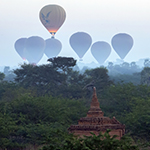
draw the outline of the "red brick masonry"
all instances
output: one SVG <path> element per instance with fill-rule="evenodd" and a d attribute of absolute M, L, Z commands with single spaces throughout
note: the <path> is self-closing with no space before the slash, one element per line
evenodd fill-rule
<path fill-rule="evenodd" d="M 118 135 L 117 139 L 119 139 L 124 135 L 125 131 L 125 125 L 121 124 L 119 121 L 118 122 L 114 116 L 111 120 L 109 117 L 105 117 L 103 116 L 104 114 L 101 110 L 99 104 L 96 93 L 96 88 L 94 87 L 92 100 L 91 105 L 86 117 L 80 118 L 79 122 L 78 120 L 78 125 L 71 125 L 68 129 L 70 133 L 75 133 L 73 134 L 78 135 L 82 137 L 83 135 L 90 136 L 91 136 L 91 133 L 89 132 L 92 132 L 97 135 L 101 132 L 103 133 L 106 132 L 107 128 L 108 129 L 112 130 L 109 132 L 111 136 L 116 135 Z"/>

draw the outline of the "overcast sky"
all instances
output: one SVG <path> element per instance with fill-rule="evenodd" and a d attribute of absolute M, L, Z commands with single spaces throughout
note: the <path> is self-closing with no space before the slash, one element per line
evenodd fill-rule
<path fill-rule="evenodd" d="M 118 33 L 127 33 L 131 35 L 134 39 L 134 43 L 133 47 L 125 58 L 124 61 L 130 62 L 137 61 L 142 58 L 146 58 L 150 57 L 150 0 L 0 0 L 0 62 L 0 66 L 16 66 L 24 62 L 14 49 L 14 44 L 16 40 L 22 37 L 39 36 L 43 38 L 43 39 L 47 39 L 51 37 L 49 33 L 45 28 L 40 21 L 39 16 L 39 12 L 43 6 L 50 4 L 57 4 L 61 6 L 65 9 L 66 13 L 66 19 L 64 23 L 61 27 L 56 34 L 55 38 L 61 41 L 63 46 L 62 50 L 59 55 L 62 56 L 70 56 L 78 59 L 78 57 L 72 49 L 69 44 L 69 39 L 72 34 L 76 32 L 81 31 L 86 32 L 90 34 L 92 38 L 92 43 L 99 41 L 105 41 L 111 44 L 111 40 L 114 35 Z M 83 58 L 83 62 L 88 63 L 93 62 L 91 61 L 97 62 L 91 54 L 90 48 Z M 113 49 L 111 53 L 107 60 L 108 61 L 114 61 L 119 57 Z M 40 64 L 47 64 L 47 58 L 45 55 L 39 63 Z"/>

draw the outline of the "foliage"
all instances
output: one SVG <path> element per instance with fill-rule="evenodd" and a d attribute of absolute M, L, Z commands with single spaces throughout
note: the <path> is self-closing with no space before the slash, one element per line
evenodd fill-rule
<path fill-rule="evenodd" d="M 86 83 L 89 83 L 89 81 L 94 81 L 94 85 L 97 89 L 97 93 L 101 93 L 105 88 L 109 87 L 112 83 L 112 82 L 109 77 L 108 74 L 108 70 L 106 68 L 100 67 L 102 68 L 97 68 L 89 70 L 86 70 L 84 74 L 85 75 L 87 79 Z"/>
<path fill-rule="evenodd" d="M 5 74 L 0 72 L 0 82 L 2 82 L 5 77 Z"/>
<path fill-rule="evenodd" d="M 146 85 L 135 85 L 131 83 L 129 83 L 123 84 L 119 83 L 115 85 L 113 85 L 111 86 L 104 91 L 101 95 L 100 102 L 102 110 L 106 113 L 107 116 L 112 116 L 110 117 L 116 116 L 117 119 L 123 123 L 126 123 L 124 118 L 126 114 L 132 112 L 133 106 L 134 106 L 136 102 L 135 99 L 138 98 L 142 99 L 146 99 L 150 97 L 150 87 L 149 87 Z"/>
<path fill-rule="evenodd" d="M 141 72 L 141 84 L 143 84 L 150 85 L 150 67 L 144 67 L 144 68 Z"/>
<path fill-rule="evenodd" d="M 49 94 L 54 96 L 57 91 L 57 89 L 59 85 L 63 84 L 64 81 L 66 77 L 57 71 L 53 69 L 51 65 L 48 65 L 36 66 L 24 64 L 23 66 L 22 64 L 20 69 L 16 69 L 14 72 L 16 75 L 15 81 L 25 88 L 35 89 L 33 90 L 37 91 L 37 95 L 41 96 L 42 95 Z"/>
<path fill-rule="evenodd" d="M 91 133 L 91 136 L 84 136 L 84 138 L 73 136 L 72 134 L 68 135 L 65 136 L 63 140 L 58 138 L 56 139 L 52 139 L 54 138 L 49 139 L 49 145 L 44 146 L 42 149 L 43 150 L 79 150 L 128 150 L 137 150 L 139 149 L 138 146 L 132 144 L 132 140 L 128 137 L 124 137 L 120 140 L 118 140 L 117 141 L 116 136 L 111 137 L 109 134 L 110 130 L 107 130 L 104 134 L 100 133 L 97 137 L 95 134 Z M 60 134 L 59 131 L 58 134 Z"/>
<path fill-rule="evenodd" d="M 144 62 L 144 67 L 150 67 L 150 59 L 145 59 Z"/>
<path fill-rule="evenodd" d="M 75 58 L 69 57 L 56 57 L 48 59 L 49 63 L 50 61 L 53 68 L 56 68 L 56 70 L 62 69 L 60 71 L 62 70 L 65 74 L 69 69 L 70 67 L 74 67 L 76 64 L 76 60 L 73 59 Z"/>
<path fill-rule="evenodd" d="M 71 67 L 75 66 L 76 61 L 73 58 L 60 57 L 56 58 L 50 59 L 52 62 L 52 64 L 37 66 L 30 65 L 24 64 L 20 66 L 22 67 L 13 71 L 16 75 L 15 79 L 16 83 L 25 88 L 36 91 L 37 96 L 49 95 L 56 96 L 60 95 L 64 97 L 71 98 L 81 98 L 81 92 L 83 87 L 82 84 L 84 80 L 84 75 L 79 74 L 79 72 L 75 71 L 73 71 Z M 60 72 L 59 68 L 63 70 L 63 72 Z M 75 91 L 73 92 L 69 93 L 71 92 L 69 91 Z"/>
<path fill-rule="evenodd" d="M 6 149 L 11 149 L 15 148 L 15 149 L 19 148 L 23 148 L 24 147 L 22 143 L 19 144 L 17 141 L 19 140 L 17 138 L 15 141 L 14 137 L 15 131 L 17 128 L 16 122 L 7 114 L 4 113 L 3 115 L 0 111 L 0 148 L 4 149 L 8 148 Z"/>
<path fill-rule="evenodd" d="M 9 90 L 9 91 L 13 91 L 13 90 L 18 88 L 18 87 L 15 83 L 11 82 L 4 81 L 0 82 L 0 99 L 1 101 L 5 94 L 6 95 L 5 93 L 7 93 L 7 98 L 9 97 L 9 93 L 6 92 Z M 11 95 L 14 96 L 16 95 Z M 12 97 L 11 96 L 11 98 L 12 98 Z"/>
<path fill-rule="evenodd" d="M 3 101 L 3 99 L 0 103 L 0 130 L 1 148 L 6 147 L 4 148 L 11 147 L 15 147 L 15 148 L 19 147 L 21 148 L 31 144 L 36 146 L 37 145 L 42 145 L 46 138 L 47 137 L 53 134 L 55 130 L 60 130 L 67 133 L 67 129 L 70 125 L 72 123 L 76 124 L 78 119 L 82 116 L 85 116 L 86 111 L 87 113 L 87 108 L 84 106 L 82 101 L 72 100 L 60 98 L 46 97 L 48 96 L 42 97 L 33 97 L 31 94 L 27 93 L 23 95 L 18 97 L 17 98 L 10 101 Z"/>
<path fill-rule="evenodd" d="M 112 117 L 114 116 L 121 121 L 123 121 L 122 123 L 124 123 L 123 117 L 124 117 L 124 115 L 132 110 L 131 103 L 132 105 L 132 96 L 134 95 L 133 91 L 134 92 L 136 88 L 133 84 L 116 84 L 118 85 L 113 85 L 108 88 L 101 96 L 101 102 L 100 100 L 102 110 L 108 114 L 105 114 Z M 119 119 L 123 118 L 122 119 L 122 120 Z"/>
<path fill-rule="evenodd" d="M 74 71 L 72 68 L 76 62 L 73 58 L 69 62 L 69 58 L 64 58 L 64 64 L 60 64 L 63 58 L 58 58 L 54 61 L 47 65 L 36 66 L 24 64 L 14 71 L 15 75 L 15 82 L 0 81 L 0 86 L 0 148 L 6 149 L 21 149 L 30 145 L 37 146 L 45 144 L 49 144 L 50 147 L 55 149 L 59 143 L 62 147 L 66 145 L 66 150 L 70 146 L 76 144 L 76 149 L 82 147 L 86 149 L 93 149 L 86 146 L 99 140 L 94 135 L 91 137 L 85 137 L 84 139 L 76 138 L 67 133 L 67 128 L 72 124 L 77 124 L 78 119 L 85 116 L 89 108 L 91 100 L 92 92 L 82 88 L 94 80 L 100 105 L 103 112 L 109 117 L 115 116 L 120 122 L 126 125 L 126 132 L 130 134 L 137 142 L 139 138 L 145 142 L 149 141 L 150 125 L 149 119 L 150 97 L 150 86 L 143 84 L 139 84 L 140 78 L 142 73 L 138 73 L 127 75 L 113 76 L 113 78 L 106 68 L 101 67 L 87 70 L 82 74 L 78 71 Z M 132 69 L 136 68 L 136 65 L 133 61 L 131 65 L 125 63 L 121 66 L 114 65 L 110 62 L 109 69 L 114 69 L 118 71 L 120 67 L 124 67 Z M 109 137 L 107 142 L 110 142 L 110 146 L 114 145 L 114 140 Z M 129 139 L 128 144 L 125 138 L 124 145 L 131 144 Z M 146 71 L 145 67 L 143 71 Z"/>
<path fill-rule="evenodd" d="M 71 122 L 77 123 L 77 119 L 80 118 L 80 115 L 84 115 L 85 114 L 85 110 L 87 110 L 88 109 L 83 106 L 83 101 L 76 100 L 72 100 L 60 98 L 46 97 L 48 96 L 42 97 L 35 97 L 25 94 L 27 95 L 22 96 L 22 97 L 12 101 L 8 102 L 5 109 L 8 114 L 16 119 L 16 122 L 17 120 L 19 124 L 27 124 L 28 122 L 34 124 L 36 124 L 42 122 L 40 121 L 49 123 L 50 122 L 58 122 L 63 124 L 66 125 Z M 26 122 L 21 122 L 21 120 L 20 120 L 23 116 L 25 120 L 24 121 Z"/>
<path fill-rule="evenodd" d="M 109 74 L 110 78 L 115 84 L 120 83 L 134 83 L 132 84 L 137 85 L 141 84 L 141 73 L 133 73 L 132 75 L 128 74 L 121 74 L 113 75 Z"/>
<path fill-rule="evenodd" d="M 125 119 L 126 119 L 127 130 L 130 131 L 130 135 L 131 134 L 133 138 L 137 140 L 137 136 L 138 138 L 138 139 L 146 141 L 150 141 L 150 108 L 149 110 L 150 106 L 150 98 L 146 99 L 144 99 L 136 98 L 135 100 L 135 104 L 133 106 L 132 112 L 131 112 L 127 114 Z"/>
<path fill-rule="evenodd" d="M 130 62 L 132 63 L 125 62 L 119 63 L 121 64 L 115 64 L 114 66 L 113 62 L 109 62 L 107 67 L 109 71 L 109 74 L 112 76 L 120 75 L 121 73 L 121 75 L 125 74 L 128 75 L 132 75 L 134 73 L 141 72 L 142 68 L 139 67 L 136 63 L 137 62 Z"/>

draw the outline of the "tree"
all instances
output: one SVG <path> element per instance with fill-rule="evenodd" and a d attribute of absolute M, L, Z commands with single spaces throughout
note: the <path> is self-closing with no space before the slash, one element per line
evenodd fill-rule
<path fill-rule="evenodd" d="M 0 72 L 0 82 L 2 82 L 5 77 L 5 74 Z"/>
<path fill-rule="evenodd" d="M 85 83 L 87 84 L 91 82 L 91 81 L 95 81 L 94 82 L 95 85 L 94 85 L 97 89 L 98 92 L 96 93 L 100 93 L 106 88 L 112 84 L 112 82 L 109 78 L 108 74 L 108 70 L 105 68 L 102 67 L 93 69 L 89 70 L 86 70 L 84 74 L 86 76 L 87 80 Z"/>
<path fill-rule="evenodd" d="M 76 64 L 76 60 L 73 59 L 75 58 L 69 57 L 56 57 L 48 59 L 49 63 L 50 61 L 53 68 L 56 68 L 56 70 L 59 70 L 60 68 L 60 72 L 62 70 L 65 74 L 70 68 L 75 66 Z"/>
<path fill-rule="evenodd" d="M 141 72 L 141 84 L 145 84 L 149 86 L 150 84 L 150 67 L 144 67 L 144 68 Z"/>
<path fill-rule="evenodd" d="M 14 72 L 16 75 L 15 80 L 19 85 L 25 87 L 23 88 L 28 88 L 36 90 L 38 95 L 43 95 L 48 94 L 55 95 L 56 94 L 58 90 L 57 90 L 60 85 L 66 80 L 66 75 L 62 74 L 54 69 L 50 64 L 46 65 L 36 66 L 34 66 L 30 64 L 25 64 L 21 65 L 21 68 L 14 70 Z"/>
<path fill-rule="evenodd" d="M 137 68 L 136 62 L 131 62 L 130 65 L 131 68 L 133 69 Z"/>
<path fill-rule="evenodd" d="M 11 72 L 10 70 L 9 74 L 6 75 L 4 79 L 6 81 L 10 82 L 14 82 L 15 75 L 12 70 Z"/>
<path fill-rule="evenodd" d="M 123 62 L 121 66 L 126 69 L 130 68 L 129 67 L 129 63 L 127 62 Z"/>
<path fill-rule="evenodd" d="M 21 148 L 19 149 L 23 148 L 23 146 L 21 142 L 20 144 L 13 140 L 12 138 L 15 133 L 15 131 L 17 128 L 17 126 L 15 122 L 12 117 L 9 116 L 11 115 L 5 114 L 4 114 L 0 112 L 0 149 L 17 149 Z"/>
<path fill-rule="evenodd" d="M 145 59 L 144 62 L 144 67 L 150 67 L 150 59 Z"/>
<path fill-rule="evenodd" d="M 70 72 L 69 70 L 67 74 L 66 78 L 67 76 L 65 87 L 62 87 L 60 90 L 60 94 L 61 92 L 63 97 L 72 98 L 78 99 L 83 97 L 84 95 L 83 85 L 84 85 L 86 79 L 85 75 L 80 73 L 77 71 L 70 70 Z"/>
<path fill-rule="evenodd" d="M 82 86 L 84 79 L 85 76 L 80 74 L 78 71 L 73 71 L 72 67 L 75 65 L 76 61 L 72 58 L 63 57 L 60 57 L 56 58 L 48 59 L 52 62 L 51 63 L 47 65 L 34 66 L 29 64 L 30 65 L 24 64 L 20 66 L 22 67 L 13 71 L 16 75 L 15 80 L 19 85 L 24 87 L 25 88 L 34 89 L 32 90 L 36 91 L 38 96 L 49 94 L 47 95 L 57 96 L 62 95 L 60 96 L 71 98 L 78 98 L 82 96 L 82 94 L 81 94 L 83 86 Z"/>
<path fill-rule="evenodd" d="M 108 69 L 111 70 L 113 69 L 113 62 L 108 62 Z"/>
<path fill-rule="evenodd" d="M 9 97 L 11 95 L 11 98 L 10 99 L 13 99 L 14 94 L 13 96 L 9 93 L 9 91 L 12 91 L 18 88 L 17 85 L 14 83 L 13 82 L 7 82 L 7 81 L 0 82 L 0 100 L 2 100 L 5 94 L 6 94 L 7 97 Z M 7 94 L 6 93 L 7 93 Z"/>
<path fill-rule="evenodd" d="M 113 85 L 108 88 L 104 91 L 103 92 L 100 96 L 100 102 L 102 110 L 105 112 L 106 116 L 112 117 L 115 116 L 118 120 L 124 124 L 126 124 L 125 117 L 128 113 L 132 112 L 133 107 L 135 104 L 135 100 L 136 98 L 143 99 L 148 99 L 150 96 L 150 87 L 146 85 L 135 85 L 131 83 L 122 83 L 124 84 L 119 83 L 114 85 Z"/>
<path fill-rule="evenodd" d="M 115 84 L 120 83 L 133 83 L 135 85 L 141 84 L 141 73 L 133 73 L 132 75 L 130 74 L 117 74 L 115 75 L 109 74 L 110 78 Z"/>
<path fill-rule="evenodd" d="M 149 142 L 150 140 L 150 97 L 148 98 L 143 98 L 145 99 L 139 98 L 135 98 L 133 107 L 131 112 L 127 114 L 126 115 L 125 119 L 127 128 L 126 129 L 135 140 L 139 139 L 142 140 Z"/>
<path fill-rule="evenodd" d="M 114 139 L 117 137 L 115 136 L 111 137 L 109 134 L 110 130 L 107 130 L 104 134 L 100 133 L 97 137 L 94 133 L 91 133 L 91 136 L 84 136 L 84 138 L 82 138 L 75 136 L 71 134 L 69 134 L 65 135 L 63 140 L 59 138 L 55 139 L 53 138 L 49 138 L 49 144 L 43 147 L 42 150 L 78 150 L 137 150 L 139 149 L 138 146 L 132 144 L 132 140 L 128 137 L 126 136 L 124 137 L 120 140 Z M 57 132 L 58 135 L 62 134 L 59 132 Z"/>

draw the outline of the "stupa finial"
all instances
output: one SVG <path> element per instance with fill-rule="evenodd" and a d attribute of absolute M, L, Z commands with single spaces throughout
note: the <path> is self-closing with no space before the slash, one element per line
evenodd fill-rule
<path fill-rule="evenodd" d="M 97 101 L 98 102 L 96 91 L 96 87 L 93 87 L 93 92 L 92 101 Z"/>
<path fill-rule="evenodd" d="M 93 96 L 96 96 L 97 98 L 96 91 L 96 87 L 93 87 Z"/>
<path fill-rule="evenodd" d="M 104 113 L 101 111 L 97 96 L 96 91 L 96 87 L 93 87 L 93 94 L 91 103 L 90 108 L 90 109 L 87 114 L 87 117 L 102 117 Z"/>

